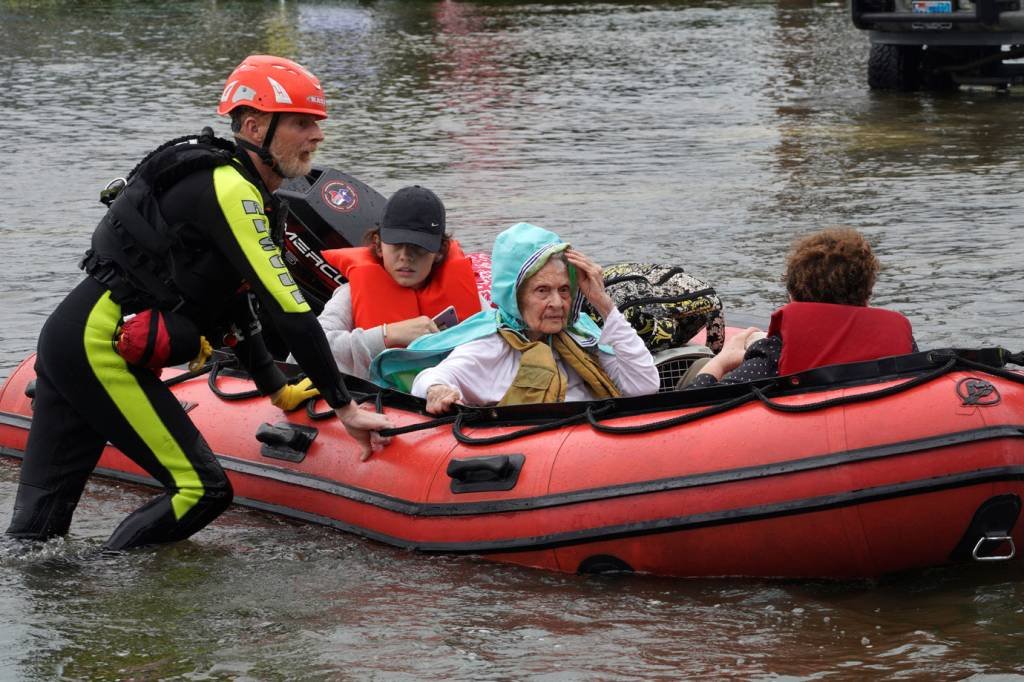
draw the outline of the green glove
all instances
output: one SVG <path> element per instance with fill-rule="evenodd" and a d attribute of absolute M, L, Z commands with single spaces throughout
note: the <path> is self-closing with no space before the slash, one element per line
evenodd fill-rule
<path fill-rule="evenodd" d="M 271 401 L 273 405 L 285 411 L 291 411 L 297 409 L 306 401 L 319 395 L 318 389 L 314 386 L 309 378 L 304 378 L 296 384 L 287 384 L 277 391 L 271 397 Z"/>

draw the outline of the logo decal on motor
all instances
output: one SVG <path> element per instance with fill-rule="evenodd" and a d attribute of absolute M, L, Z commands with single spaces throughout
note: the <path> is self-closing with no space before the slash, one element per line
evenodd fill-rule
<path fill-rule="evenodd" d="M 355 189 L 347 183 L 342 181 L 332 181 L 325 186 L 322 191 L 322 197 L 326 204 L 335 210 L 344 213 L 348 213 L 354 210 L 358 205 L 358 195 Z"/>
<path fill-rule="evenodd" d="M 323 277 L 333 282 L 336 287 L 347 281 L 338 270 L 329 264 L 313 249 L 306 244 L 293 232 L 285 231 L 286 240 L 285 244 L 286 254 L 295 263 L 301 262 L 294 252 L 297 251 L 312 262 L 314 269 Z"/>
<path fill-rule="evenodd" d="M 967 377 L 957 382 L 956 389 L 957 393 L 961 399 L 963 405 L 970 405 L 985 406 L 996 405 L 1001 401 L 1001 397 L 996 387 L 988 381 L 972 377 Z"/>

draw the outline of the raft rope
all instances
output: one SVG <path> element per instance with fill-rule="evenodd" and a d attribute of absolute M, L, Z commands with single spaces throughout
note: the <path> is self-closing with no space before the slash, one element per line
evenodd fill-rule
<path fill-rule="evenodd" d="M 170 387 L 210 372 L 213 370 L 217 363 L 215 362 L 208 362 L 208 363 L 194 370 L 187 371 L 163 381 L 165 386 Z"/>
<path fill-rule="evenodd" d="M 776 411 L 791 413 L 807 412 L 830 407 L 868 401 L 888 397 L 929 382 L 951 371 L 956 364 L 956 358 L 950 358 L 945 364 L 932 371 L 897 385 L 892 386 L 876 391 L 842 396 L 810 404 L 790 405 L 773 402 L 756 386 L 752 386 L 752 391 L 765 406 Z"/>
<path fill-rule="evenodd" d="M 461 430 L 464 423 L 479 420 L 484 411 L 479 410 L 460 412 L 453 426 L 453 434 L 460 443 L 467 445 L 491 445 L 581 422 L 584 418 L 597 431 L 622 435 L 645 433 L 690 423 L 728 411 L 756 399 L 768 408 L 776 411 L 793 413 L 808 412 L 843 405 L 880 399 L 901 393 L 934 380 L 961 366 L 1002 377 L 1024 385 L 1024 375 L 970 360 L 955 353 L 934 352 L 928 355 L 928 360 L 941 366 L 897 385 L 871 392 L 854 394 L 803 405 L 788 405 L 775 402 L 768 398 L 767 393 L 787 385 L 781 380 L 769 383 L 766 390 L 751 384 L 750 392 L 699 411 L 647 424 L 626 426 L 611 426 L 600 423 L 599 418 L 614 411 L 614 401 L 588 405 L 583 415 L 573 415 L 505 434 L 490 437 L 476 438 L 467 435 Z M 1000 352 L 1001 360 L 1024 366 L 1024 352 L 1015 354 Z M 432 420 L 402 429 L 402 432 L 436 427 L 445 422 Z M 397 430 L 382 430 L 381 435 L 397 435 Z"/>
<path fill-rule="evenodd" d="M 463 428 L 483 420 L 488 409 L 459 407 L 457 413 L 399 427 L 380 430 L 381 436 L 390 437 L 451 424 L 453 436 L 462 444 L 471 446 L 492 445 L 585 422 L 597 431 L 619 435 L 645 433 L 695 422 L 730 410 L 756 400 L 769 409 L 786 413 L 804 413 L 844 405 L 880 399 L 901 393 L 934 380 L 960 367 L 967 368 L 997 376 L 1024 385 L 1024 374 L 970 359 L 955 351 L 933 351 L 926 358 L 939 367 L 899 384 L 874 391 L 837 397 L 813 403 L 791 405 L 773 401 L 768 394 L 791 384 L 782 378 L 765 384 L 763 388 L 751 383 L 749 392 L 695 412 L 641 425 L 613 426 L 601 423 L 601 419 L 611 417 L 616 410 L 615 400 L 590 403 L 583 412 L 529 426 L 509 433 L 479 438 L 467 435 Z M 186 372 L 166 380 L 164 385 L 171 386 L 208 373 L 208 384 L 211 391 L 221 399 L 231 401 L 252 398 L 261 395 L 255 390 L 227 393 L 218 388 L 217 379 L 222 369 L 238 365 L 235 357 L 212 361 L 195 371 Z M 354 400 L 360 404 L 373 400 L 376 413 L 382 413 L 388 391 L 368 392 L 351 391 Z M 1004 364 L 1024 365 L 1024 351 L 1012 353 L 1003 349 L 996 349 L 999 360 Z M 307 414 L 312 421 L 334 417 L 334 410 L 315 411 L 316 399 L 310 399 L 306 406 Z"/>
<path fill-rule="evenodd" d="M 957 359 L 958 363 L 970 368 L 995 375 L 1017 383 L 1024 384 L 1024 375 L 1017 372 L 1010 371 L 995 367 L 960 357 Z M 1006 362 L 1020 366 L 1024 366 L 1024 351 L 1016 353 L 1005 353 Z"/>
<path fill-rule="evenodd" d="M 227 393 L 219 389 L 217 385 L 217 380 L 220 370 L 227 366 L 237 365 L 237 359 L 225 362 L 219 361 L 212 363 L 212 367 L 209 373 L 208 382 L 207 382 L 210 389 L 216 396 L 226 401 L 233 401 L 246 399 L 261 396 L 260 392 L 256 389 L 234 393 Z"/>
<path fill-rule="evenodd" d="M 481 417 L 481 412 L 464 411 L 459 413 L 452 428 L 453 436 L 461 443 L 468 445 L 490 445 L 500 443 L 582 422 L 586 415 L 582 414 L 571 415 L 567 417 L 542 423 L 509 433 L 495 436 L 480 438 L 474 438 L 465 434 L 462 429 L 465 423 L 476 421 Z M 602 412 L 614 409 L 614 403 L 608 402 L 596 409 Z M 588 412 L 592 406 L 588 406 Z"/>
<path fill-rule="evenodd" d="M 755 398 L 755 393 L 748 393 L 699 411 L 643 425 L 618 427 L 603 425 L 597 419 L 597 414 L 589 406 L 584 414 L 592 428 L 600 432 L 621 434 L 632 433 L 641 433 L 658 430 L 689 423 L 711 416 L 728 411 L 734 408 L 751 401 Z"/>

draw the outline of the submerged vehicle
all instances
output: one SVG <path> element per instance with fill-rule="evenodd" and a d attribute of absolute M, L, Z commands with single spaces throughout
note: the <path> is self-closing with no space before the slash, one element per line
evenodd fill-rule
<path fill-rule="evenodd" d="M 917 90 L 948 90 L 963 84 L 992 86 L 1003 88 L 1024 82 L 1024 64 L 1012 63 L 1024 56 L 1024 13 L 1018 0 L 851 0 L 851 16 L 855 27 L 869 32 L 871 46 L 868 67 L 868 82 L 871 89 L 908 91 Z"/>

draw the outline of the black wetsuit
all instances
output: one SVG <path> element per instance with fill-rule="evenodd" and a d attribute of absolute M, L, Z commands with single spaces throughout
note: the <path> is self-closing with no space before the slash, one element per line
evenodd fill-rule
<path fill-rule="evenodd" d="M 84 486 L 108 440 L 165 486 L 165 492 L 133 512 L 117 528 L 104 546 L 119 549 L 185 539 L 215 519 L 232 501 L 232 488 L 216 457 L 172 393 L 151 370 L 127 364 L 113 349 L 112 339 L 123 315 L 133 311 L 112 300 L 111 293 L 93 277 L 86 277 L 53 312 L 40 333 L 35 369 L 37 374 L 34 415 L 25 455 L 9 535 L 36 540 L 66 534 Z M 293 355 L 333 408 L 351 401 L 320 326 L 285 267 L 279 248 L 271 240 L 271 216 L 282 211 L 259 180 L 247 158 L 193 173 L 159 195 L 160 208 L 168 224 L 182 225 L 181 240 L 169 256 L 175 284 L 189 304 L 180 309 L 216 344 L 230 325 L 248 332 L 234 350 L 264 395 L 283 387 L 285 381 L 258 333 L 252 333 L 248 290 L 254 294 L 287 343 Z"/>

